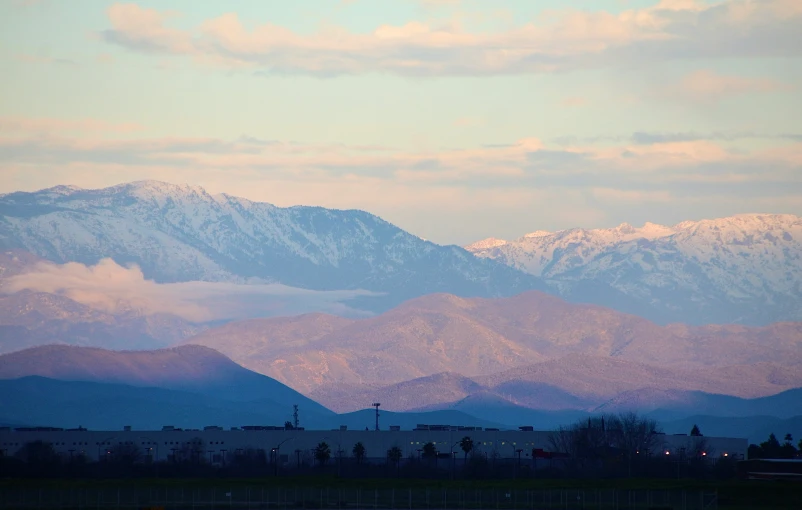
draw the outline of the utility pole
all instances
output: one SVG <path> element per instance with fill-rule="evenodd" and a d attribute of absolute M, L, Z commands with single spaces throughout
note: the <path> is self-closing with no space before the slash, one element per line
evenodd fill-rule
<path fill-rule="evenodd" d="M 293 425 L 295 429 L 299 429 L 299 408 L 298 404 L 294 404 L 293 407 Z"/>
<path fill-rule="evenodd" d="M 379 403 L 373 403 L 372 406 L 375 407 L 375 430 L 379 432 L 379 408 L 381 404 Z"/>

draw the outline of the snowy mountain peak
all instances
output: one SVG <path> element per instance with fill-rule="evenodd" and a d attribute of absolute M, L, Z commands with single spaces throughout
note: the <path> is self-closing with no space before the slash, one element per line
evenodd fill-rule
<path fill-rule="evenodd" d="M 199 186 L 194 186 L 187 184 L 175 184 L 154 180 L 140 180 L 105 189 L 109 192 L 114 193 L 122 191 L 141 198 L 155 198 L 160 199 L 169 198 L 176 199 L 194 196 L 205 197 L 210 197 L 206 190 Z"/>
<path fill-rule="evenodd" d="M 72 261 L 91 265 L 108 256 L 121 264 L 137 263 L 147 278 L 161 283 L 186 281 L 273 282 L 313 290 L 366 289 L 388 296 L 372 298 L 362 306 L 377 310 L 398 304 L 402 300 L 437 291 L 491 297 L 545 288 L 538 279 L 494 261 L 477 259 L 458 247 L 437 245 L 406 232 L 369 213 L 300 206 L 285 208 L 222 194 L 211 196 L 203 188 L 151 180 L 123 184 L 103 189 L 58 194 L 48 191 L 21 194 L 14 193 L 0 197 L 0 249 L 19 248 L 58 263 Z"/>
<path fill-rule="evenodd" d="M 479 246 L 475 243 L 465 248 L 480 257 L 495 259 L 516 268 L 544 278 L 565 298 L 587 300 L 586 292 L 596 293 L 601 286 L 611 286 L 622 310 L 646 316 L 661 322 L 742 322 L 762 324 L 782 320 L 802 320 L 802 218 L 789 214 L 741 214 L 736 216 L 678 223 L 672 227 L 651 223 L 638 228 L 625 223 L 609 229 L 572 229 L 539 236 L 527 235 L 514 241 L 498 245 Z M 600 304 L 613 305 L 612 297 L 598 296 Z"/>
<path fill-rule="evenodd" d="M 471 252 L 505 245 L 507 242 L 506 240 L 491 237 L 476 242 L 464 248 Z"/>
<path fill-rule="evenodd" d="M 83 189 L 79 187 L 72 185 L 59 185 L 49 188 L 45 189 L 40 192 L 47 193 L 55 195 L 68 195 Z"/>

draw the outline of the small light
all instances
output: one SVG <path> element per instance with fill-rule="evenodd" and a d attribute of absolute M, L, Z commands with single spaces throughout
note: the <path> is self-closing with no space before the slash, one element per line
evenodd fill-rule
<path fill-rule="evenodd" d="M 706 456 L 706 452 L 702 452 L 702 456 Z"/>
<path fill-rule="evenodd" d="M 665 452 L 666 455 L 670 455 L 670 452 L 668 451 Z"/>
<path fill-rule="evenodd" d="M 727 457 L 728 455 L 728 453 L 724 453 L 724 456 Z"/>

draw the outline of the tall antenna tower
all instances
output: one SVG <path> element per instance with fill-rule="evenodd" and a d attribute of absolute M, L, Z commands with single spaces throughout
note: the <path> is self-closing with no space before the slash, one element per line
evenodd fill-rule
<path fill-rule="evenodd" d="M 299 429 L 299 407 L 296 403 L 293 406 L 293 425 L 295 429 Z"/>
<path fill-rule="evenodd" d="M 379 408 L 381 404 L 379 403 L 373 403 L 372 406 L 376 408 L 375 413 L 375 430 L 379 432 Z"/>

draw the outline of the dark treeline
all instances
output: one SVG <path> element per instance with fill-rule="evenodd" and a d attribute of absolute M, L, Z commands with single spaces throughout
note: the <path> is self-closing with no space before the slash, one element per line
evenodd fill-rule
<path fill-rule="evenodd" d="M 793 459 L 802 456 L 802 440 L 800 440 L 796 448 L 793 443 L 793 438 L 790 433 L 786 434 L 781 444 L 773 432 L 766 441 L 759 444 L 750 444 L 748 450 L 748 459 Z"/>
<path fill-rule="evenodd" d="M 587 419 L 558 429 L 550 435 L 550 451 L 516 449 L 514 458 L 503 458 L 496 452 L 479 452 L 470 436 L 462 437 L 457 454 L 439 452 L 433 443 L 426 444 L 414 457 L 404 457 L 400 448 L 394 447 L 385 452 L 369 452 L 362 443 L 357 443 L 348 451 L 334 451 L 323 441 L 312 451 L 294 451 L 277 458 L 270 449 L 249 448 L 228 452 L 224 456 L 207 454 L 202 441 L 197 438 L 172 451 L 168 459 L 156 462 L 141 448 L 132 444 L 113 445 L 103 451 L 99 461 L 90 461 L 82 455 L 65 456 L 56 452 L 52 445 L 40 441 L 27 443 L 13 456 L 0 458 L 0 477 L 92 478 L 251 477 L 325 475 L 352 478 L 510 479 L 521 478 L 669 478 L 724 479 L 735 477 L 736 459 L 717 456 L 696 426 L 690 433 L 687 446 L 670 456 L 662 455 L 660 433 L 656 422 L 633 414 L 620 414 Z M 773 448 L 773 442 L 765 450 Z"/>

